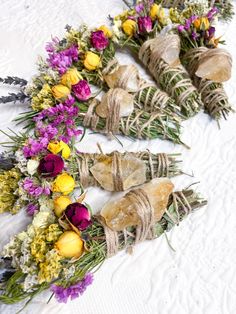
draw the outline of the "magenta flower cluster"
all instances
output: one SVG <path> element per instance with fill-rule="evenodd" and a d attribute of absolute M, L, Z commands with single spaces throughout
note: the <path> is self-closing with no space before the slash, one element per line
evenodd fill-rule
<path fill-rule="evenodd" d="M 50 195 L 50 188 L 48 187 L 44 187 L 40 186 L 36 183 L 35 183 L 33 179 L 29 178 L 26 178 L 23 182 L 22 187 L 23 185 L 23 188 L 29 195 L 34 197 L 38 197 L 42 195 Z"/>
<path fill-rule="evenodd" d="M 51 289 L 55 296 L 58 302 L 63 303 L 67 303 L 67 302 L 69 298 L 72 300 L 80 296 L 84 293 L 88 286 L 92 284 L 93 280 L 93 275 L 90 273 L 89 273 L 85 275 L 84 279 L 77 283 L 67 288 L 65 288 L 61 286 L 55 284 L 51 285 Z"/>
<path fill-rule="evenodd" d="M 52 42 L 51 42 L 46 45 L 46 51 L 48 52 L 48 56 L 47 61 L 51 68 L 58 71 L 61 75 L 65 73 L 67 69 L 71 67 L 72 63 L 78 61 L 78 46 L 74 45 L 71 46 L 63 50 L 57 51 L 57 47 L 59 43 L 60 42 L 58 38 L 53 38 Z"/>
<path fill-rule="evenodd" d="M 151 31 L 152 29 L 152 21 L 150 17 L 149 16 L 145 16 L 143 17 L 139 17 L 138 20 L 138 25 L 139 33 L 147 33 Z"/>
<path fill-rule="evenodd" d="M 37 155 L 47 148 L 48 143 L 48 139 L 46 138 L 40 138 L 36 140 L 36 139 L 29 138 L 26 145 L 22 148 L 24 156 L 27 158 L 29 158 Z"/>
<path fill-rule="evenodd" d="M 93 47 L 99 51 L 103 50 L 104 49 L 109 45 L 109 41 L 107 37 L 105 36 L 103 31 L 101 30 L 97 30 L 99 31 L 92 32 L 91 37 L 91 43 Z"/>
<path fill-rule="evenodd" d="M 85 101 L 88 100 L 91 95 L 91 90 L 89 85 L 87 81 L 85 80 L 80 80 L 77 84 L 73 85 L 72 89 L 77 99 L 81 101 Z"/>

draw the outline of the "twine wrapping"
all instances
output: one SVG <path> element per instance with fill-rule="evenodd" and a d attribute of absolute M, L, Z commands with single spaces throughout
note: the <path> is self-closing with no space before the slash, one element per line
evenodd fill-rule
<path fill-rule="evenodd" d="M 107 66 L 102 71 L 103 76 L 110 88 L 118 87 L 128 91 L 130 91 L 129 84 L 130 81 L 136 81 L 138 86 L 137 85 L 138 90 L 135 95 L 135 104 L 139 109 L 143 109 L 148 112 L 153 112 L 159 110 L 165 109 L 166 107 L 171 106 L 171 112 L 173 112 L 173 107 L 176 106 L 174 100 L 165 92 L 161 90 L 152 83 L 140 78 L 138 70 L 136 66 L 132 65 L 126 66 L 120 66 L 116 58 L 114 58 L 108 62 Z M 108 77 L 118 71 L 120 67 L 122 67 L 124 71 L 120 71 L 119 76 L 120 77 L 116 77 L 114 84 L 108 84 Z"/>
<path fill-rule="evenodd" d="M 161 55 L 158 51 L 159 46 L 159 42 L 152 39 L 145 42 L 141 47 L 139 51 L 139 58 L 143 63 L 149 70 L 158 84 L 173 98 L 174 98 L 181 108 L 184 113 L 188 116 L 191 116 L 195 114 L 200 110 L 201 104 L 200 97 L 196 89 L 193 85 L 191 80 L 186 70 L 180 65 L 176 67 L 172 67 L 165 62 L 161 57 Z M 169 47 L 167 45 L 166 49 Z"/>
<path fill-rule="evenodd" d="M 213 118 L 218 119 L 222 116 L 226 119 L 226 116 L 233 110 L 230 104 L 229 105 L 228 97 L 225 91 L 222 83 L 218 83 L 207 79 L 203 79 L 196 76 L 195 73 L 198 67 L 202 57 L 209 49 L 205 47 L 200 47 L 192 49 L 185 54 L 183 58 L 183 62 L 185 63 L 188 70 L 192 78 L 195 85 L 198 89 L 202 99 L 204 106 L 205 111 L 209 113 Z"/>
<path fill-rule="evenodd" d="M 95 109 L 96 105 L 100 102 L 94 100 L 90 103 L 87 111 L 78 115 L 82 118 L 82 125 L 100 133 L 105 134 L 111 137 L 116 134 L 122 134 L 126 136 L 129 136 L 140 139 L 147 139 L 156 138 L 167 139 L 175 142 L 176 143 L 181 143 L 179 136 L 180 131 L 179 122 L 174 116 L 172 118 L 163 112 L 152 113 L 148 113 L 143 110 L 134 110 L 131 114 L 126 117 L 119 117 L 120 107 L 119 102 L 116 98 L 115 93 L 111 93 L 109 99 L 109 112 L 107 118 L 101 118 L 96 114 Z"/>
<path fill-rule="evenodd" d="M 156 222 L 154 220 L 154 210 L 150 203 L 148 196 L 142 189 L 137 189 L 130 192 L 126 195 L 135 206 L 138 214 L 140 218 L 140 225 L 132 227 L 132 232 L 128 230 L 118 231 L 118 232 L 113 230 L 106 225 L 105 220 L 101 216 L 97 217 L 97 218 L 104 228 L 105 238 L 107 249 L 107 257 L 111 257 L 115 255 L 121 249 L 128 249 L 133 246 L 146 240 L 151 240 L 156 238 L 155 227 Z M 177 222 L 174 218 L 166 208 L 165 214 L 167 215 L 174 225 L 178 225 L 181 220 L 191 212 L 193 208 L 184 193 L 186 191 L 178 191 L 172 193 L 170 198 L 170 202 L 168 207 L 173 204 L 177 218 Z M 204 201 L 201 205 L 205 205 Z M 187 190 L 186 192 L 192 192 Z"/>
<path fill-rule="evenodd" d="M 146 176 L 147 180 L 151 180 L 158 177 L 170 177 L 181 173 L 176 167 L 175 160 L 172 156 L 164 153 L 153 154 L 148 151 L 144 152 L 133 153 L 125 152 L 127 153 L 114 152 L 110 154 L 106 155 L 102 154 L 86 154 L 80 153 L 78 159 L 77 158 L 79 180 L 84 188 L 91 186 L 100 186 L 99 182 L 95 179 L 90 171 L 90 168 L 105 157 L 112 157 L 112 178 L 114 189 L 114 191 L 122 191 L 124 190 L 122 178 L 121 162 L 123 158 L 130 157 L 138 158 L 144 162 L 146 166 Z"/>

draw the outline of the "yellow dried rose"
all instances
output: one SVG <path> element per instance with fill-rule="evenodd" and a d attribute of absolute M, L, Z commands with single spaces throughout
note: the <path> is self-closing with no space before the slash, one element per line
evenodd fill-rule
<path fill-rule="evenodd" d="M 126 20 L 122 25 L 122 28 L 125 34 L 129 36 L 133 36 L 135 34 L 137 27 L 137 23 L 134 21 L 130 19 Z"/>
<path fill-rule="evenodd" d="M 61 141 L 60 142 L 56 141 L 54 142 L 50 142 L 48 145 L 47 149 L 54 154 L 59 154 L 57 153 L 61 152 L 62 156 L 64 159 L 68 159 L 70 157 L 71 151 L 69 147 L 65 142 Z"/>
<path fill-rule="evenodd" d="M 72 231 L 65 231 L 60 237 L 56 243 L 55 242 L 55 247 L 59 254 L 64 257 L 67 258 L 77 258 L 81 256 L 83 252 L 83 249 L 84 245 L 82 240 L 78 234 L 76 232 Z"/>
<path fill-rule="evenodd" d="M 92 71 L 98 68 L 100 64 L 100 57 L 96 54 L 90 51 L 88 51 L 85 56 L 84 63 L 85 68 L 90 71 Z"/>
<path fill-rule="evenodd" d="M 52 92 L 53 96 L 57 99 L 61 99 L 65 98 L 70 94 L 70 90 L 67 86 L 60 84 L 56 85 L 52 87 Z"/>
<path fill-rule="evenodd" d="M 66 173 L 64 173 L 62 174 L 57 176 L 53 183 L 52 190 L 54 192 L 58 192 L 64 194 L 62 195 L 67 195 L 73 191 L 75 187 L 75 182 L 73 178 L 73 177 Z"/>
<path fill-rule="evenodd" d="M 61 83 L 70 87 L 72 85 L 76 85 L 79 81 L 83 79 L 81 75 L 77 69 L 76 68 L 72 68 L 68 70 L 67 71 L 64 75 L 62 75 L 61 79 Z"/>
<path fill-rule="evenodd" d="M 103 31 L 104 35 L 108 38 L 111 38 L 112 36 L 112 32 L 107 26 L 103 25 L 101 26 L 97 29 Z"/>
<path fill-rule="evenodd" d="M 57 217 L 60 217 L 63 213 L 69 204 L 70 205 L 72 203 L 71 198 L 67 196 L 60 196 L 54 199 L 54 211 Z"/>
<path fill-rule="evenodd" d="M 200 30 L 203 30 L 204 31 L 209 29 L 210 25 L 210 23 L 207 17 L 202 17 L 200 20 Z"/>

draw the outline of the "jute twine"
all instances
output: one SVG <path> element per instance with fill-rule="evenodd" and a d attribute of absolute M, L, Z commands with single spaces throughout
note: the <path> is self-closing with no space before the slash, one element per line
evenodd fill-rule
<path fill-rule="evenodd" d="M 141 242 L 154 239 L 156 237 L 155 230 L 154 210 L 146 193 L 146 192 L 141 189 L 137 189 L 129 192 L 126 195 L 135 206 L 138 215 L 140 219 L 140 224 L 136 226 L 134 231 L 132 232 L 125 230 L 117 232 L 108 227 L 102 217 L 97 217 L 104 229 L 106 243 L 107 249 L 107 257 L 110 257 L 116 254 L 121 249 L 128 249 Z M 182 191 L 178 192 L 173 192 L 171 196 L 172 200 L 177 216 L 177 220 L 169 213 L 167 208 L 165 212 L 174 224 L 179 224 L 180 220 L 183 215 L 180 215 L 180 210 L 187 215 L 192 211 L 192 207 Z M 127 240 L 132 239 L 132 242 Z M 131 242 L 132 244 L 128 243 Z"/>
<path fill-rule="evenodd" d="M 130 202 L 133 204 L 140 219 L 140 225 L 136 226 L 135 231 L 135 235 L 134 233 L 130 233 L 126 230 L 118 232 L 113 230 L 107 226 L 103 219 L 99 219 L 100 223 L 103 225 L 106 239 L 107 251 L 107 257 L 110 257 L 116 254 L 120 250 L 119 243 L 119 239 L 121 236 L 124 240 L 124 246 L 122 246 L 122 249 L 127 248 L 128 244 L 128 237 L 130 236 L 134 239 L 133 244 L 135 245 L 148 239 L 152 239 L 155 237 L 154 228 L 153 228 L 155 223 L 154 218 L 154 210 L 151 204 L 148 196 L 146 192 L 142 189 L 138 189 L 128 192 L 125 197 L 129 198 Z"/>
<path fill-rule="evenodd" d="M 160 58 L 160 54 L 158 51 L 158 46 L 153 49 L 153 45 L 155 45 L 155 41 L 153 39 L 145 42 L 141 47 L 139 51 L 139 58 L 149 70 L 155 79 L 158 84 L 164 79 L 166 83 L 165 90 L 180 104 L 188 101 L 189 97 L 191 97 L 193 92 L 197 91 L 193 85 L 190 79 L 186 70 L 181 66 L 174 67 L 170 67 L 165 61 Z M 168 80 L 165 80 L 165 77 L 172 77 Z M 179 94 L 178 91 L 182 91 Z"/>
<path fill-rule="evenodd" d="M 104 128 L 98 127 L 99 122 L 100 118 L 94 111 L 96 106 L 98 105 L 99 101 L 95 99 L 90 103 L 87 111 L 84 115 L 83 124 L 84 127 L 88 127 L 95 131 L 99 131 L 99 133 L 107 134 L 110 138 L 111 137 L 116 134 L 122 134 L 126 136 L 130 135 L 130 129 L 133 129 L 136 138 L 140 139 L 144 138 L 143 134 L 145 130 L 148 134 L 154 120 L 161 119 L 162 114 L 158 112 L 150 114 L 148 117 L 145 116 L 145 121 L 143 124 L 143 115 L 146 115 L 145 110 L 140 110 L 133 113 L 126 117 L 120 117 L 120 104 L 118 100 L 117 90 L 113 91 L 111 89 L 108 99 L 108 105 L 109 109 L 107 118 L 105 119 L 106 123 Z M 163 134 L 162 138 L 165 139 L 167 134 L 163 124 Z"/>
<path fill-rule="evenodd" d="M 154 154 L 147 151 L 146 152 L 132 153 L 127 153 L 129 152 L 123 154 L 119 152 L 114 152 L 106 156 L 112 157 L 112 176 L 114 191 L 124 191 L 123 183 L 121 162 L 123 158 L 132 157 L 137 158 L 141 160 L 146 164 L 146 168 L 147 178 L 151 180 L 158 177 L 168 177 L 170 173 L 169 169 L 171 162 L 169 159 L 167 154 L 164 153 Z M 90 168 L 106 155 L 102 154 L 80 154 L 77 160 L 78 166 L 78 174 L 80 179 L 81 185 L 85 188 L 91 186 L 99 186 L 99 184 L 90 172 Z"/>
<path fill-rule="evenodd" d="M 231 106 L 230 106 L 228 101 L 228 97 L 223 87 L 223 83 L 217 83 L 207 79 L 203 79 L 196 76 L 195 73 L 198 67 L 202 57 L 209 49 L 205 47 L 198 47 L 200 48 L 195 48 L 186 53 L 183 59 L 187 66 L 188 71 L 193 79 L 195 85 L 197 86 L 204 104 L 205 108 L 208 113 L 214 117 L 216 117 L 220 114 L 223 114 L 223 116 L 232 110 Z M 230 56 L 227 51 L 219 50 L 215 49 L 215 54 L 224 53 Z"/>

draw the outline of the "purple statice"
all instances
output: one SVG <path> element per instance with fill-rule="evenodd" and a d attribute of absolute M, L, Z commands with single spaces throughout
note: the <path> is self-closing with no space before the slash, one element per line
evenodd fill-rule
<path fill-rule="evenodd" d="M 27 206 L 26 211 L 29 216 L 33 216 L 38 210 L 39 209 L 37 205 L 32 203 L 31 203 Z"/>
<path fill-rule="evenodd" d="M 212 7 L 208 13 L 207 12 L 207 17 L 210 22 L 214 17 L 217 13 L 218 14 L 219 11 L 218 8 L 214 7 L 213 8 Z"/>
<path fill-rule="evenodd" d="M 42 195 L 50 195 L 50 188 L 48 187 L 44 187 L 39 185 L 35 183 L 33 179 L 29 178 L 25 178 L 22 184 L 23 189 L 31 196 L 36 197 L 38 197 Z"/>
<path fill-rule="evenodd" d="M 93 280 L 93 275 L 90 273 L 89 273 L 85 275 L 84 279 L 75 284 L 70 286 L 71 287 L 65 288 L 63 287 L 58 285 L 52 284 L 51 287 L 52 292 L 54 293 L 56 298 L 58 302 L 63 303 L 67 303 L 67 302 L 69 298 L 72 300 L 80 296 L 84 293 L 88 286 L 92 284 Z"/>
<path fill-rule="evenodd" d="M 183 25 L 178 25 L 177 30 L 178 28 L 178 32 L 182 33 L 185 29 L 185 26 Z"/>
<path fill-rule="evenodd" d="M 72 105 L 76 100 L 72 97 L 65 102 L 67 103 L 61 103 L 55 106 L 56 107 L 51 107 L 40 112 L 34 119 L 36 123 L 36 130 L 37 134 L 49 142 L 53 139 L 57 139 L 62 140 L 67 143 L 71 140 L 71 138 L 75 136 L 79 136 L 82 132 L 81 130 L 78 130 L 75 124 L 75 119 L 78 115 L 79 110 L 77 106 Z"/>
<path fill-rule="evenodd" d="M 140 4 L 135 5 L 135 10 L 139 15 L 144 9 L 144 4 L 142 3 L 138 3 Z"/>
<path fill-rule="evenodd" d="M 57 48 L 59 44 L 59 39 L 57 38 L 53 38 L 51 42 L 46 45 L 46 51 L 48 52 L 48 56 L 47 61 L 51 68 L 58 71 L 61 75 L 65 73 L 67 69 L 71 67 L 72 63 L 78 61 L 78 47 L 77 45 L 73 45 L 63 50 L 57 51 Z"/>
<path fill-rule="evenodd" d="M 194 15 L 190 17 L 191 18 L 186 19 L 184 27 L 186 31 L 187 29 L 187 31 L 190 30 L 191 25 L 197 18 L 198 17 Z"/>
<path fill-rule="evenodd" d="M 29 158 L 37 155 L 46 149 L 48 144 L 48 140 L 45 138 L 41 138 L 35 139 L 29 138 L 27 142 L 24 146 L 23 149 L 23 153 L 26 158 Z"/>
<path fill-rule="evenodd" d="M 200 35 L 198 34 L 194 31 L 191 33 L 191 36 L 193 40 L 197 40 Z"/>

